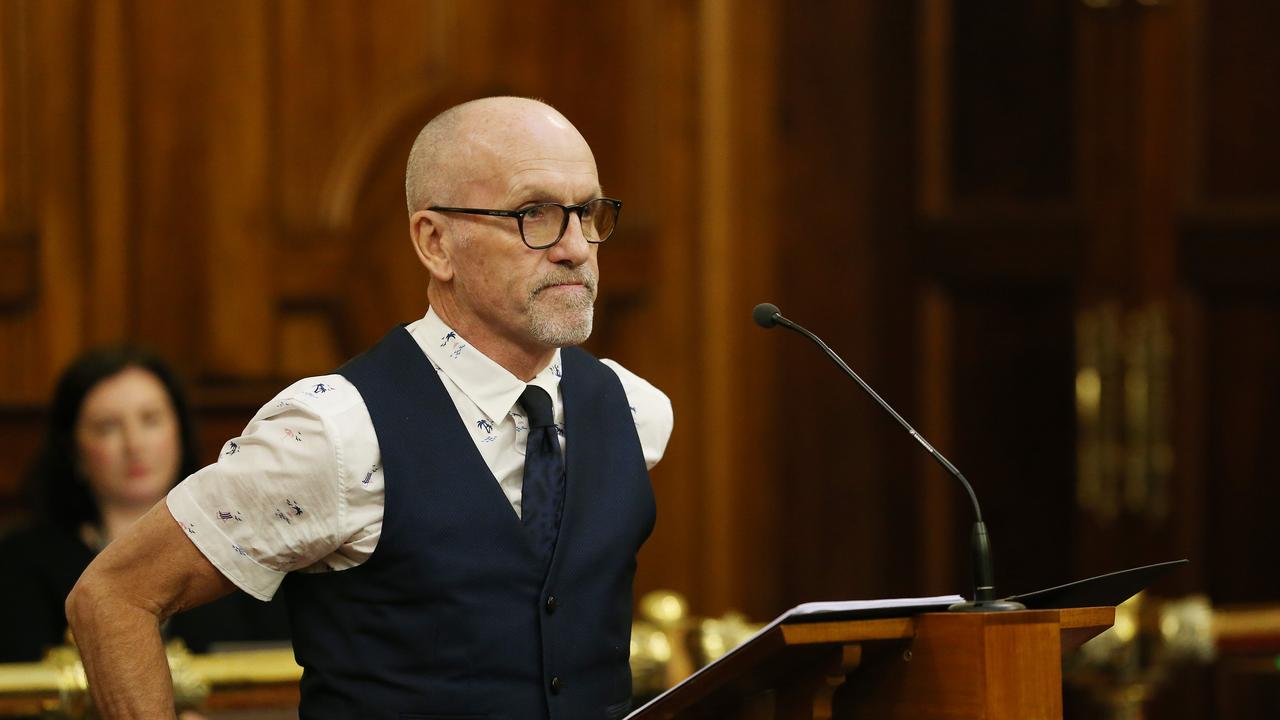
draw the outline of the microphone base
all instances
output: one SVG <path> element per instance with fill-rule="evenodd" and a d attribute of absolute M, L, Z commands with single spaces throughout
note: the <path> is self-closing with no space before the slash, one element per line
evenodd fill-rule
<path fill-rule="evenodd" d="M 1024 610 L 1026 609 L 1024 605 L 1015 601 L 997 600 L 988 600 L 986 601 L 968 601 L 954 604 L 948 607 L 948 612 L 1002 612 Z"/>

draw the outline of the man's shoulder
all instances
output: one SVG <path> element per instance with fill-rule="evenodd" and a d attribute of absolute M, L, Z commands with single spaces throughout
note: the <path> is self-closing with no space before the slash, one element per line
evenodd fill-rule
<path fill-rule="evenodd" d="M 615 373 L 625 393 L 644 455 L 647 467 L 652 468 L 660 461 L 670 438 L 674 424 L 673 408 L 668 396 L 650 382 L 613 360 L 605 358 L 598 361 Z"/>
<path fill-rule="evenodd" d="M 670 416 L 670 401 L 666 394 L 649 381 L 628 369 L 618 362 L 608 358 L 602 358 L 597 361 L 605 367 L 609 368 L 618 378 L 634 410 L 638 402 L 648 407 L 656 407 L 663 408 L 665 414 Z"/>
<path fill-rule="evenodd" d="M 572 346 L 560 349 L 561 361 L 567 366 L 576 363 L 582 365 L 600 367 L 607 367 L 624 382 L 632 381 L 647 382 L 615 360 L 608 358 L 600 358 L 580 346 Z"/>
<path fill-rule="evenodd" d="M 341 375 L 335 373 L 306 377 L 298 380 L 286 387 L 260 409 L 256 419 L 263 419 L 294 411 L 326 418 L 343 415 L 354 409 L 364 409 L 364 403 L 359 391 L 351 382 Z"/>
<path fill-rule="evenodd" d="M 661 394 L 661 391 L 656 388 L 653 384 L 630 370 L 617 361 L 609 358 L 599 358 L 598 362 L 611 370 L 619 379 L 625 388 L 636 387 L 642 387 Z"/>

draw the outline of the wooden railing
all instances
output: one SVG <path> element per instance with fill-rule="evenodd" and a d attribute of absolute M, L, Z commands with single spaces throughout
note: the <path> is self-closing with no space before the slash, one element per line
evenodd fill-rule
<path fill-rule="evenodd" d="M 1214 608 L 1203 598 L 1163 601 L 1140 596 L 1118 607 L 1114 627 L 1086 645 L 1067 662 L 1066 681 L 1086 688 L 1116 717 L 1132 717 L 1132 710 L 1157 691 L 1170 669 L 1178 664 L 1226 659 L 1241 660 L 1261 658 L 1272 664 L 1280 650 L 1280 605 Z M 249 709 L 280 710 L 280 717 L 291 717 L 298 704 L 298 681 L 302 673 L 288 648 L 193 655 L 177 641 L 167 647 L 178 708 L 197 710 L 208 717 Z M 679 594 L 658 591 L 642 599 L 632 635 L 631 664 L 635 693 L 640 700 L 657 694 L 743 641 L 758 628 L 734 613 L 721 618 L 693 618 Z M 88 716 L 89 704 L 85 675 L 76 649 L 66 646 L 54 649 L 39 663 L 0 664 L 0 717 L 35 716 L 79 718 Z"/>

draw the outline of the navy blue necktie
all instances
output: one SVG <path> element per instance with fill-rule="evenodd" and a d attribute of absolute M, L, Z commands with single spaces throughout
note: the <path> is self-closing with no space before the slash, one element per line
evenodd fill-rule
<path fill-rule="evenodd" d="M 528 385 L 520 397 L 520 403 L 526 411 L 529 426 L 522 486 L 522 520 L 534 549 L 545 565 L 549 565 L 556 542 L 564 500 L 565 471 L 555 424 L 551 398 L 540 386 Z"/>

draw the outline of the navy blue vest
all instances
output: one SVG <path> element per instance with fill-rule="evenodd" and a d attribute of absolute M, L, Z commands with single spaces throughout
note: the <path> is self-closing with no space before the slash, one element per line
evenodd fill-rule
<path fill-rule="evenodd" d="M 568 482 L 559 538 L 550 569 L 543 575 L 518 518 L 484 462 L 432 365 L 406 330 L 397 327 L 373 348 L 338 370 L 360 390 L 369 411 L 382 455 L 386 500 L 382 532 L 374 553 L 361 566 L 334 573 L 288 575 L 284 587 L 294 629 L 295 656 L 304 669 L 300 717 L 353 719 L 456 718 L 560 719 L 619 718 L 628 710 L 631 687 L 628 663 L 635 554 L 653 529 L 655 502 L 628 401 L 615 372 L 576 347 L 562 350 Z"/>

